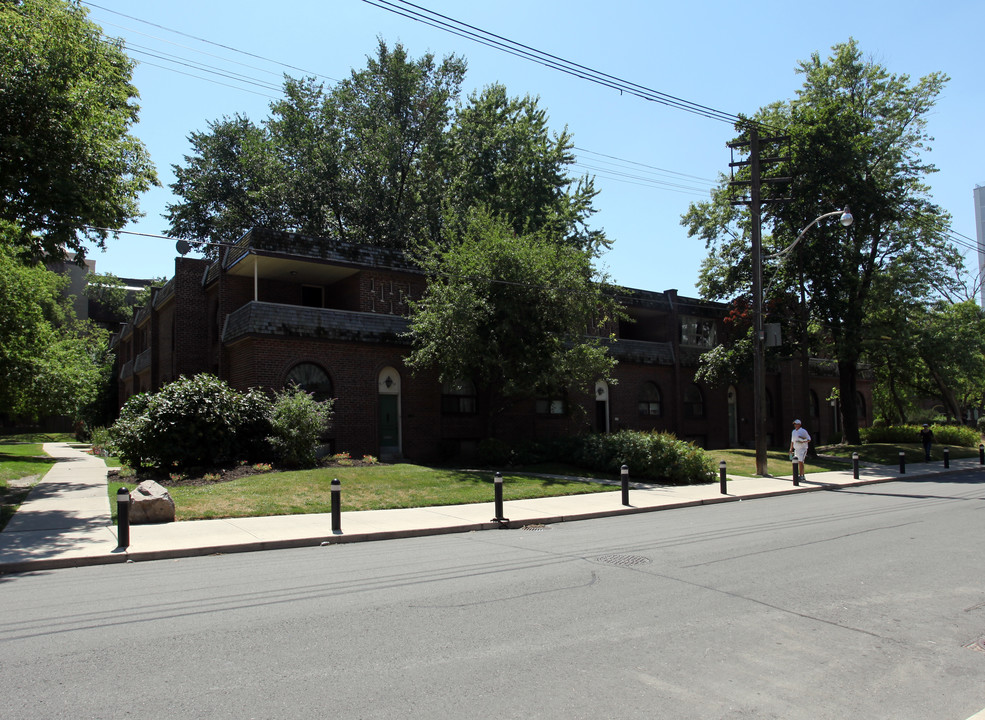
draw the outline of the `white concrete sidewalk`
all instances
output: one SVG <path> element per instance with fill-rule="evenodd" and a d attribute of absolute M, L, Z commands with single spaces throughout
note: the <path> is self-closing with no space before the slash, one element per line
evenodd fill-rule
<path fill-rule="evenodd" d="M 502 528 L 495 519 L 494 503 L 341 513 L 341 533 L 332 533 L 331 514 L 319 514 L 209 520 L 130 526 L 130 547 L 118 549 L 117 529 L 111 522 L 105 463 L 66 443 L 44 444 L 45 452 L 60 461 L 44 476 L 0 535 L 0 574 L 76 566 L 233 552 L 241 552 Z M 908 464 L 906 475 L 891 466 L 863 467 L 856 481 L 851 470 L 813 473 L 796 488 L 789 477 L 729 478 L 726 495 L 720 492 L 720 483 L 686 486 L 656 486 L 630 490 L 630 507 L 621 505 L 621 491 L 525 500 L 505 500 L 503 512 L 510 527 L 561 522 L 700 505 L 906 479 L 915 479 L 981 467 L 977 459 L 952 460 L 948 471 L 939 463 Z"/>

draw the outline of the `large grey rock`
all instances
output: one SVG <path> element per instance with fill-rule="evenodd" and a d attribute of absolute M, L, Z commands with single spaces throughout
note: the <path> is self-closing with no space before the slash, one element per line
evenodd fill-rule
<path fill-rule="evenodd" d="M 175 521 L 175 504 L 167 489 L 151 479 L 140 483 L 131 494 L 129 518 L 131 524 L 139 524 L 169 522 Z"/>

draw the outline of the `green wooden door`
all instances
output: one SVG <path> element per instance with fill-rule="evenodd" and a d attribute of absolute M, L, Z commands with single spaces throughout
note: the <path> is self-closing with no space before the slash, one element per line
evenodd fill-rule
<path fill-rule="evenodd" d="M 394 448 L 399 447 L 398 397 L 397 395 L 379 395 L 379 435 L 381 448 Z"/>

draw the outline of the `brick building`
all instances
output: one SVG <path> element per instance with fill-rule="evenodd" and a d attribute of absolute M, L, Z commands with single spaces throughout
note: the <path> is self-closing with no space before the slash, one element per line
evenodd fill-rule
<path fill-rule="evenodd" d="M 177 257 L 174 275 L 114 338 L 119 372 L 120 403 L 139 391 L 153 391 L 180 377 L 209 371 L 239 390 L 255 387 L 278 389 L 294 381 L 319 396 L 336 398 L 334 418 L 328 440 L 335 451 L 423 460 L 467 454 L 485 434 L 475 390 L 467 380 L 442 385 L 432 373 L 411 373 L 403 362 L 410 349 L 407 299 L 422 296 L 426 277 L 400 253 L 371 247 L 339 244 L 285 232 L 253 230 L 222 252 L 218 261 Z M 699 355 L 717 343 L 727 306 L 679 296 L 675 290 L 660 292 L 629 290 L 620 296 L 633 322 L 621 322 L 610 350 L 617 359 L 616 384 L 597 383 L 594 396 L 542 397 L 517 406 L 499 426 L 504 440 L 546 438 L 587 431 L 604 432 L 626 429 L 670 431 L 708 448 L 753 446 L 752 383 L 714 389 L 693 381 Z M 812 360 L 806 374 L 800 361 L 787 360 L 767 376 L 767 430 L 771 445 L 785 445 L 793 416 L 801 417 L 815 439 L 824 442 L 837 434 L 838 413 L 823 400 L 838 383 L 831 365 Z M 867 380 L 859 383 L 862 425 L 871 417 L 871 391 Z"/>

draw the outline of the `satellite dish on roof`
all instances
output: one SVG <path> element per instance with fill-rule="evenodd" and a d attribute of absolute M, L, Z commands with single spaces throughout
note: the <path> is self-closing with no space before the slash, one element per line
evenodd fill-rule
<path fill-rule="evenodd" d="M 183 239 L 181 239 L 176 242 L 176 249 L 179 254 L 183 256 L 187 254 L 192 249 L 190 243 Z"/>

